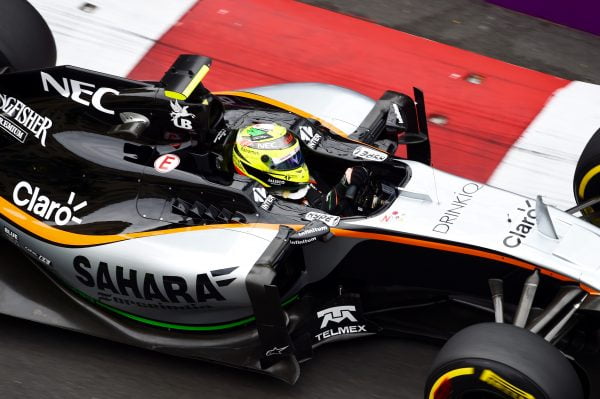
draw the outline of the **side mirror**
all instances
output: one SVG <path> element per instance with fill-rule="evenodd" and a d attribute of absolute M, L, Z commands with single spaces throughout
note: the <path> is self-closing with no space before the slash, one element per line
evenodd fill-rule
<path fill-rule="evenodd" d="M 329 226 L 322 222 L 318 220 L 314 220 L 305 225 L 304 227 L 296 232 L 292 233 L 288 238 L 291 245 L 303 245 L 308 244 L 314 242 L 318 239 L 322 241 L 327 241 L 334 236 L 330 231 Z"/>
<path fill-rule="evenodd" d="M 407 118 L 404 114 L 404 111 L 398 103 L 391 101 L 388 108 L 385 126 L 388 131 L 394 135 L 397 135 L 397 144 L 401 145 L 422 143 L 427 140 L 427 136 L 425 134 L 417 132 L 407 132 L 407 123 L 405 122 Z"/>
<path fill-rule="evenodd" d="M 165 96 L 177 100 L 185 101 L 194 91 L 198 86 L 209 71 L 212 61 L 210 57 L 195 55 L 180 55 L 175 62 L 164 75 L 161 82 L 165 88 Z"/>
<path fill-rule="evenodd" d="M 422 143 L 428 140 L 428 137 L 422 133 L 405 132 L 398 135 L 398 144 L 415 144 Z"/>

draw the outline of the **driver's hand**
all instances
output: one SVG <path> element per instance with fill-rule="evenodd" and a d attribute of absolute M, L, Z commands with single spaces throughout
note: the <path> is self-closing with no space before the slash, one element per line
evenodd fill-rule
<path fill-rule="evenodd" d="M 367 184 L 369 179 L 369 174 L 368 170 L 364 167 L 360 166 L 356 166 L 347 169 L 344 174 L 345 180 L 348 185 L 353 185 L 361 187 Z"/>

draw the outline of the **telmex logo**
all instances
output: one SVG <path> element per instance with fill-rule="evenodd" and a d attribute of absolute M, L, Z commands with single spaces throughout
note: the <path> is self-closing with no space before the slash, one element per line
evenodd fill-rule
<path fill-rule="evenodd" d="M 13 202 L 20 207 L 27 207 L 26 210 L 46 220 L 53 220 L 57 225 L 62 226 L 72 221 L 77 224 L 81 224 L 82 220 L 74 216 L 74 213 L 87 206 L 87 202 L 84 201 L 72 207 L 76 194 L 71 192 L 66 205 L 50 200 L 46 195 L 40 195 L 40 187 L 34 187 L 29 183 L 25 181 L 21 181 L 15 187 L 13 193 Z"/>
<path fill-rule="evenodd" d="M 344 320 L 348 320 L 352 322 L 358 322 L 351 312 L 357 311 L 354 305 L 346 305 L 342 306 L 333 307 L 326 309 L 317 312 L 317 317 L 322 319 L 321 329 L 326 328 L 330 321 L 334 322 L 338 324 Z"/>
<path fill-rule="evenodd" d="M 109 88 L 103 87 L 96 89 L 96 85 L 62 77 L 62 83 L 59 82 L 46 72 L 41 72 L 42 83 L 44 91 L 50 92 L 50 86 L 63 97 L 70 98 L 74 101 L 85 106 L 90 106 L 90 104 L 97 110 L 114 116 L 115 111 L 103 107 L 101 103 L 103 96 L 109 93 L 115 95 L 120 95 L 119 91 Z M 82 94 L 86 96 L 86 98 L 82 98 Z"/>

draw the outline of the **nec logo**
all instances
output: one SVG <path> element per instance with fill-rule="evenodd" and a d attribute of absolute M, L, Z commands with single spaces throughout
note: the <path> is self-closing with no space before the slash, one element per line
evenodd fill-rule
<path fill-rule="evenodd" d="M 351 305 L 332 307 L 318 312 L 317 315 L 318 318 L 323 318 L 322 323 L 320 328 L 322 329 L 326 327 L 330 321 L 334 322 L 338 324 L 344 320 L 348 320 L 352 322 L 358 322 L 351 312 L 357 311 L 356 310 L 355 306 Z"/>
<path fill-rule="evenodd" d="M 112 115 L 116 114 L 114 110 L 110 110 L 104 107 L 101 102 L 103 97 L 107 94 L 120 95 L 119 91 L 109 88 L 103 87 L 96 89 L 96 85 L 71 79 L 63 78 L 61 84 L 46 72 L 41 72 L 41 78 L 44 91 L 50 92 L 50 86 L 59 94 L 66 98 L 70 98 L 74 101 L 85 106 L 91 106 L 101 112 Z"/>

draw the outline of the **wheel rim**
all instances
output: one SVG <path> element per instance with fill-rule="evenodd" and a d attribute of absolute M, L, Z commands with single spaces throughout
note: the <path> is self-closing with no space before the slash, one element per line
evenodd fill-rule
<path fill-rule="evenodd" d="M 582 178 L 579 184 L 578 191 L 577 193 L 579 201 L 583 202 L 589 199 L 600 195 L 600 165 L 597 165 L 589 170 Z M 600 218 L 593 214 L 600 211 L 600 207 L 596 205 L 591 207 L 583 209 L 582 213 L 592 218 L 590 221 L 595 224 L 600 224 Z"/>

